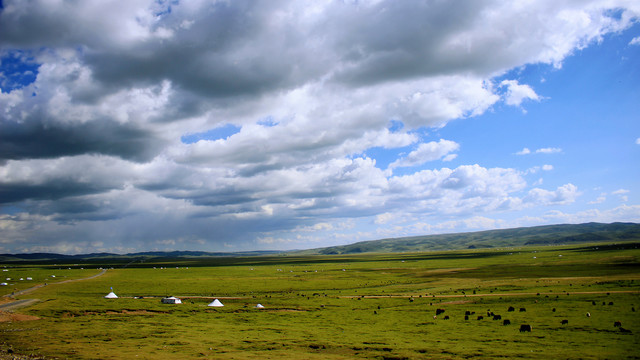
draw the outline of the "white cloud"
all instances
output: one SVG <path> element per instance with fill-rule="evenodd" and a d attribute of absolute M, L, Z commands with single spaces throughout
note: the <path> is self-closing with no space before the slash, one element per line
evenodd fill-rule
<path fill-rule="evenodd" d="M 374 223 L 377 224 L 383 224 L 387 223 L 396 217 L 392 214 L 391 213 L 385 212 L 386 213 L 378 214 L 376 217 Z"/>
<path fill-rule="evenodd" d="M 563 149 L 559 148 L 554 148 L 550 147 L 546 148 L 541 148 L 534 151 L 532 151 L 528 148 L 524 147 L 522 150 L 515 153 L 517 155 L 526 155 L 534 153 L 537 154 L 548 154 L 561 153 Z"/>
<path fill-rule="evenodd" d="M 620 189 L 613 192 L 611 193 L 614 195 L 618 195 L 621 202 L 626 202 L 628 201 L 628 197 L 627 195 L 630 191 L 626 189 Z"/>
<path fill-rule="evenodd" d="M 635 143 L 638 145 L 640 145 L 640 137 L 636 139 Z"/>
<path fill-rule="evenodd" d="M 559 153 L 563 152 L 561 148 L 542 148 L 536 150 L 535 153 L 550 154 Z"/>
<path fill-rule="evenodd" d="M 541 166 L 536 166 L 528 169 L 525 173 L 536 173 L 541 170 L 544 171 L 549 171 L 553 170 L 553 166 L 551 165 L 546 164 Z"/>
<path fill-rule="evenodd" d="M 613 191 L 612 194 L 615 195 L 621 195 L 628 194 L 630 191 L 627 189 L 620 189 Z"/>
<path fill-rule="evenodd" d="M 599 204 L 604 202 L 605 200 L 606 202 L 606 193 L 602 193 L 594 200 L 587 203 L 590 204 Z"/>
<path fill-rule="evenodd" d="M 566 184 L 559 187 L 554 191 L 552 191 L 536 188 L 530 190 L 525 200 L 530 204 L 551 205 L 566 205 L 574 202 L 577 197 L 581 195 L 576 186 L 572 184 Z"/>
<path fill-rule="evenodd" d="M 449 161 L 453 159 L 450 153 L 459 149 L 459 144 L 453 141 L 441 139 L 437 142 L 433 141 L 428 143 L 421 143 L 418 148 L 410 153 L 405 157 L 395 161 L 389 165 L 389 168 L 405 167 L 421 165 L 427 162 L 445 158 Z"/>
<path fill-rule="evenodd" d="M 629 45 L 640 45 L 640 36 L 636 36 L 638 37 L 634 37 L 629 43 Z"/>
<path fill-rule="evenodd" d="M 517 80 L 503 80 L 500 84 L 501 87 L 506 87 L 505 102 L 506 104 L 514 106 L 520 106 L 523 101 L 527 99 L 539 102 L 540 98 L 531 87 L 527 85 L 523 85 L 519 84 Z"/>

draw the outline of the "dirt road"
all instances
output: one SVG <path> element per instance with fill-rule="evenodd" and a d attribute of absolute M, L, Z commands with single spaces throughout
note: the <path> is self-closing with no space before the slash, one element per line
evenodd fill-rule
<path fill-rule="evenodd" d="M 14 292 L 13 294 L 9 294 L 2 296 L 5 298 L 14 299 L 15 296 L 19 296 L 27 294 L 45 286 L 52 286 L 67 283 L 87 280 L 96 278 L 106 273 L 107 269 L 102 269 L 99 273 L 85 278 L 65 280 L 58 282 L 51 283 L 47 284 L 39 284 L 29 288 Z M 0 311 L 6 311 L 14 309 L 31 305 L 40 300 L 37 299 L 24 299 L 20 300 L 12 301 L 6 303 L 0 304 Z"/>

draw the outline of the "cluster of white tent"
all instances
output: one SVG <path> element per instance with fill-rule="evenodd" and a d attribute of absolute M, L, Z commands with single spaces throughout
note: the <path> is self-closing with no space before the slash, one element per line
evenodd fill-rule
<path fill-rule="evenodd" d="M 179 298 L 172 296 L 168 297 L 166 297 L 162 299 L 162 303 L 169 304 L 180 304 L 183 302 Z M 206 306 L 213 307 L 222 307 L 224 306 L 220 300 L 219 299 L 215 299 Z M 110 299 L 116 299 L 119 297 L 113 292 L 113 288 L 111 288 L 112 291 L 103 298 Z M 254 307 L 257 308 L 264 308 L 263 304 L 258 304 Z"/>

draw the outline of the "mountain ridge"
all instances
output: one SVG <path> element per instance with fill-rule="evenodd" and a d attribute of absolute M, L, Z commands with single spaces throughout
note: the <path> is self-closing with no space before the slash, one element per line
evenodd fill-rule
<path fill-rule="evenodd" d="M 628 222 L 600 223 L 591 222 L 580 224 L 565 224 L 547 225 L 457 233 L 414 236 L 362 241 L 351 244 L 303 250 L 294 250 L 282 251 L 276 250 L 225 252 L 187 251 L 150 251 L 121 254 L 105 252 L 72 255 L 51 253 L 0 254 L 0 261 L 10 262 L 19 261 L 55 261 L 119 259 L 123 261 L 138 258 L 183 258 L 206 257 L 250 257 L 268 255 L 331 255 L 369 253 L 385 253 L 458 250 L 467 249 L 503 247 L 515 246 L 556 245 L 611 241 L 640 241 L 640 224 Z"/>

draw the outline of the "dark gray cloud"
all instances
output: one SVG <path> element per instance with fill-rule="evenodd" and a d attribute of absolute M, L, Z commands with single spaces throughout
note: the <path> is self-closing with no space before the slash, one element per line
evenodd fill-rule
<path fill-rule="evenodd" d="M 41 116 L 45 118 L 29 119 L 22 123 L 18 123 L 6 121 L 0 122 L 0 160 L 14 160 L 40 158 L 53 158 L 86 154 L 100 154 L 116 156 L 135 161 L 147 161 L 154 157 L 163 147 L 163 141 L 155 137 L 153 132 L 139 127 L 133 124 L 120 124 L 108 119 L 101 119 L 80 124 L 66 124 L 58 122 L 47 121 L 46 114 L 35 113 L 33 117 Z"/>

